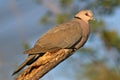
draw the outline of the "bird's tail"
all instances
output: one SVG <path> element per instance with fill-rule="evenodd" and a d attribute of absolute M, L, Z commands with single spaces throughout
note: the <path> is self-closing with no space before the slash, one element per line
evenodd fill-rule
<path fill-rule="evenodd" d="M 40 55 L 28 55 L 28 56 L 24 62 L 19 66 L 18 67 L 13 73 L 12 75 L 15 75 L 17 73 L 27 65 L 29 65 L 33 63 L 34 61 L 38 59 Z"/>

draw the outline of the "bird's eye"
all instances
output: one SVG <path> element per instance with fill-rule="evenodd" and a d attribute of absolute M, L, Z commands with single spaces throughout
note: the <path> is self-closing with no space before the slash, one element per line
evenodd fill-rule
<path fill-rule="evenodd" d="M 85 13 L 86 16 L 89 16 L 88 13 Z"/>

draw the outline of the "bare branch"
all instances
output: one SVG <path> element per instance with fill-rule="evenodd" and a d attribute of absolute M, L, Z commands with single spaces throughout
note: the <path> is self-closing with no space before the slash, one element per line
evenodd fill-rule
<path fill-rule="evenodd" d="M 38 58 L 38 60 L 37 60 L 23 71 L 16 79 L 17 80 L 38 80 L 48 72 L 56 66 L 63 61 L 68 57 L 73 54 L 74 51 L 70 49 L 63 49 L 55 53 L 52 53 L 46 52 L 45 55 L 41 56 L 43 57 Z"/>

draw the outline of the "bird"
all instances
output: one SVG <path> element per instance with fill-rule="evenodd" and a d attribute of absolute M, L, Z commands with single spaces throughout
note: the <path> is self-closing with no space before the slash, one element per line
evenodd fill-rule
<path fill-rule="evenodd" d="M 24 50 L 24 54 L 28 54 L 28 55 L 24 62 L 19 66 L 18 67 L 13 73 L 12 75 L 14 75 L 24 68 L 24 67 L 33 63 L 40 57 L 41 57 L 47 52 L 56 52 L 62 49 L 70 49 L 77 50 L 82 47 L 83 47 L 83 46 L 86 42 L 90 33 L 90 29 L 89 22 L 91 20 L 95 20 L 93 16 L 93 12 L 90 10 L 82 10 L 80 11 L 75 15 L 73 19 L 67 22 L 61 24 L 57 26 L 56 26 L 49 30 L 45 33 L 37 40 L 35 44 L 32 48 L 25 51 Z"/>

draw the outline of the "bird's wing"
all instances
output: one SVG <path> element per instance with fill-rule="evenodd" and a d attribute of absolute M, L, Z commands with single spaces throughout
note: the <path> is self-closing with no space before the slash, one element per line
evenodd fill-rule
<path fill-rule="evenodd" d="M 24 52 L 27 54 L 43 53 L 49 51 L 47 52 L 54 50 L 52 51 L 65 48 L 70 48 L 78 42 L 81 38 L 82 32 L 81 28 L 81 24 L 75 21 L 70 21 L 70 22 L 62 24 L 58 26 L 53 28 L 47 32 L 42 36 L 39 38 L 34 47 Z"/>

